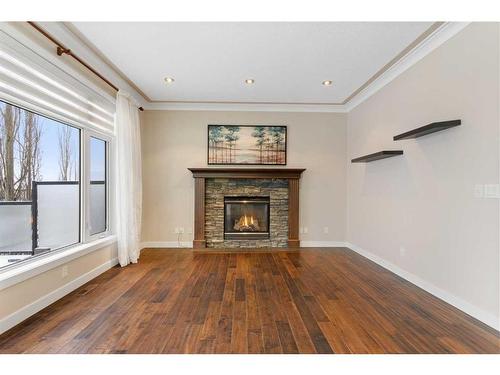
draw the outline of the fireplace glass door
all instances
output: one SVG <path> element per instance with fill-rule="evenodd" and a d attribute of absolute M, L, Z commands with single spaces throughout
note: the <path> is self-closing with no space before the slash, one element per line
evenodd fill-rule
<path fill-rule="evenodd" d="M 246 240 L 253 239 L 269 239 L 269 217 L 270 213 L 269 202 L 269 197 L 224 197 L 224 239 Z"/>

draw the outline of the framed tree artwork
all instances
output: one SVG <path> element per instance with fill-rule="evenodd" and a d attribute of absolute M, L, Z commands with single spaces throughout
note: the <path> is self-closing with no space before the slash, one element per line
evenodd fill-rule
<path fill-rule="evenodd" d="M 286 165 L 287 149 L 287 126 L 227 125 L 208 125 L 208 165 Z"/>

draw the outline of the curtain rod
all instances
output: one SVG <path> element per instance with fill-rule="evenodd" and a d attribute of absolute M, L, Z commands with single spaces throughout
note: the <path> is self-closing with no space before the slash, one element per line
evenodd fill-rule
<path fill-rule="evenodd" d="M 88 64 L 72 52 L 72 51 L 34 22 L 30 21 L 26 22 L 57 46 L 56 52 L 59 57 L 65 54 L 73 58 L 99 78 L 111 87 L 116 91 L 119 91 L 119 89 L 107 79 L 99 73 Z M 139 107 L 139 111 L 144 111 L 143 107 Z"/>

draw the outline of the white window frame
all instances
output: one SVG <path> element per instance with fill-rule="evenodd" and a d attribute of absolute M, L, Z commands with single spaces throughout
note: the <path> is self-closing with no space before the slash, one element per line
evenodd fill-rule
<path fill-rule="evenodd" d="M 83 193 L 82 200 L 85 208 L 82 217 L 83 228 L 82 229 L 83 237 L 85 243 L 108 237 L 113 233 L 111 226 L 110 214 L 112 211 L 110 188 L 112 185 L 110 169 L 110 160 L 113 153 L 112 151 L 113 139 L 107 135 L 93 130 L 86 129 L 84 132 L 85 162 L 83 168 L 83 172 L 85 183 L 85 189 L 82 189 Z M 105 142 L 105 178 L 106 188 L 105 192 L 106 212 L 106 216 L 105 220 L 106 224 L 106 230 L 95 234 L 90 234 L 90 170 L 91 166 L 90 157 L 90 147 L 91 137 Z"/>
<path fill-rule="evenodd" d="M 37 105 L 4 93 L 0 91 L 0 100 L 7 103 L 76 128 L 80 130 L 80 231 L 79 236 L 80 242 L 62 247 L 49 252 L 33 256 L 4 267 L 0 268 L 0 290 L 7 286 L 12 284 L 9 280 L 14 274 L 18 280 L 27 278 L 39 273 L 37 269 L 42 263 L 45 270 L 50 269 L 50 265 L 57 267 L 65 257 L 64 253 L 67 252 L 68 261 L 76 257 L 84 255 L 91 251 L 101 248 L 100 244 L 110 244 L 116 242 L 114 230 L 114 178 L 114 134 L 108 134 L 91 128 L 74 120 L 48 110 Z M 89 156 L 90 136 L 107 141 L 106 179 L 107 187 L 106 191 L 107 209 L 107 231 L 90 236 L 87 223 L 88 209 L 88 200 L 90 180 L 90 167 Z"/>

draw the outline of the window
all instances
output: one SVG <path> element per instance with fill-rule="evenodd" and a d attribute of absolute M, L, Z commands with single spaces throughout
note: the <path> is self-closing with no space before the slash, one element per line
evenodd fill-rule
<path fill-rule="evenodd" d="M 80 148 L 81 130 L 77 128 L 34 113 L 16 106 L 0 101 L 0 268 L 38 254 L 50 252 L 80 242 L 81 237 L 80 220 L 81 216 L 80 169 Z"/>
<path fill-rule="evenodd" d="M 90 214 L 89 217 L 89 234 L 94 235 L 105 232 L 107 227 L 106 220 L 107 203 L 106 196 L 107 187 L 106 180 L 106 156 L 107 148 L 106 141 L 94 137 L 90 137 L 90 176 L 89 199 Z"/>
<path fill-rule="evenodd" d="M 60 254 L 70 249 L 78 254 L 81 247 L 76 245 L 90 242 L 111 234 L 112 222 L 109 217 L 110 208 L 110 157 L 113 146 L 116 102 L 114 97 L 105 91 L 84 83 L 61 67 L 53 64 L 17 40 L 17 33 L 0 32 L 0 246 L 0 273 L 22 261 L 29 262 L 34 257 L 44 257 L 55 252 Z"/>

